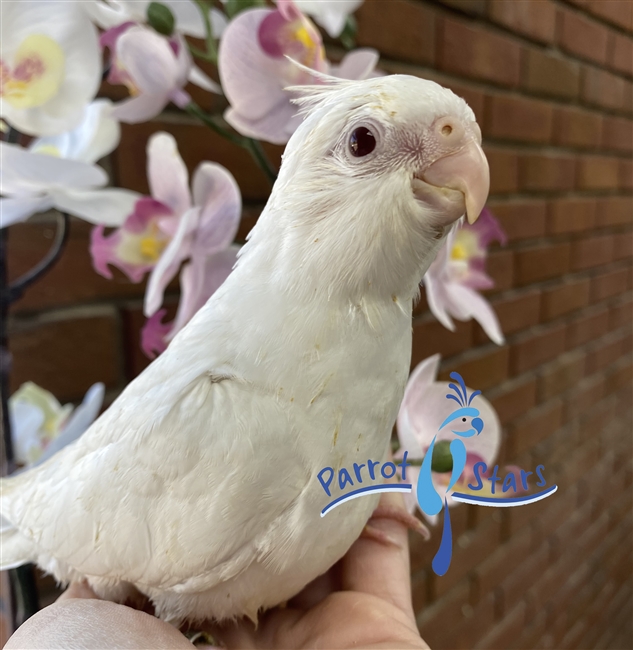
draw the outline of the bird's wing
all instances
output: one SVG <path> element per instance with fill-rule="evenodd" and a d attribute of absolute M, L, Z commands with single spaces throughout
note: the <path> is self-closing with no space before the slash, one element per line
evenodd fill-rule
<path fill-rule="evenodd" d="M 291 514 L 310 479 L 308 459 L 300 450 L 301 435 L 292 414 L 293 405 L 241 381 L 202 375 L 188 385 L 172 403 L 138 399 L 143 393 L 143 379 L 123 394 L 82 438 L 43 465 L 3 484 L 2 514 L 32 542 L 41 557 L 51 557 L 86 575 L 119 578 L 140 585 L 185 591 L 208 588 L 239 573 L 257 558 L 265 562 L 270 531 L 278 528 L 280 520 Z M 142 412 L 150 404 L 156 404 L 154 412 Z M 290 540 L 278 539 L 282 547 Z"/>

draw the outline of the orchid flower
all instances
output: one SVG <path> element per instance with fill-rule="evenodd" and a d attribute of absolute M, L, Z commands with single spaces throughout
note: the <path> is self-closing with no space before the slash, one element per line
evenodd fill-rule
<path fill-rule="evenodd" d="M 5 227 L 24 220 L 33 214 L 54 208 L 67 212 L 92 223 L 119 226 L 140 195 L 132 191 L 115 188 L 104 188 L 108 181 L 107 175 L 103 169 L 93 164 L 116 148 L 120 137 L 119 124 L 110 116 L 111 104 L 108 100 L 97 100 L 83 109 L 83 117 L 73 131 L 34 140 L 27 149 L 12 144 L 0 143 L 0 193 L 7 198 L 0 199 L 0 226 Z"/>
<path fill-rule="evenodd" d="M 75 409 L 69 404 L 62 406 L 52 394 L 31 382 L 26 382 L 9 399 L 9 416 L 11 425 L 15 459 L 18 465 L 32 467 L 43 462 L 84 433 L 97 416 L 101 408 L 104 395 L 104 385 L 100 383 L 94 384 L 88 391 L 81 405 Z"/>
<path fill-rule="evenodd" d="M 151 196 L 139 199 L 122 227 L 106 237 L 103 226 L 95 228 L 92 234 L 91 253 L 96 271 L 107 278 L 112 276 L 108 264 L 118 267 L 134 282 L 140 281 L 147 272 L 151 272 L 145 299 L 145 315 L 150 317 L 156 314 L 162 303 L 165 288 L 177 273 L 182 263 L 188 260 L 182 275 L 183 293 L 178 316 L 170 330 L 172 337 L 207 299 L 201 297 L 210 293 L 223 282 L 235 260 L 235 253 L 231 245 L 237 231 L 241 214 L 241 198 L 238 186 L 230 172 L 218 164 L 207 162 L 200 163 L 193 176 L 191 193 L 188 186 L 188 172 L 171 135 L 162 132 L 153 135 L 147 144 L 148 174 Z M 160 319 L 155 317 L 148 326 L 152 328 L 160 324 Z"/>
<path fill-rule="evenodd" d="M 189 81 L 210 92 L 222 93 L 220 87 L 194 65 L 186 43 L 181 33 L 167 38 L 147 27 L 127 22 L 104 33 L 101 38 L 102 45 L 110 48 L 112 55 L 111 66 L 108 81 L 113 84 L 123 84 L 128 87 L 131 97 L 114 107 L 113 116 L 125 123 L 136 123 L 146 121 L 158 115 L 170 101 L 180 108 L 184 108 L 190 103 L 191 97 L 183 88 Z"/>
<path fill-rule="evenodd" d="M 349 79 L 364 79 L 371 75 L 379 57 L 374 50 L 360 49 L 348 54 L 338 66 L 331 66 L 326 59 L 320 34 L 312 22 L 302 14 L 291 0 L 278 0 L 277 9 L 251 9 L 240 13 L 229 23 L 220 42 L 218 66 L 223 89 L 231 105 L 225 113 L 226 121 L 243 135 L 277 144 L 285 144 L 302 120 L 292 102 L 293 95 L 283 89 L 289 86 L 319 83 L 319 79 L 297 66 L 294 60 L 318 72 Z"/>
<path fill-rule="evenodd" d="M 115 27 L 127 22 L 146 23 L 148 7 L 153 0 L 84 0 L 86 11 L 97 25 L 105 30 Z M 170 10 L 175 20 L 175 31 L 197 38 L 205 38 L 205 24 L 199 8 L 193 0 L 162 0 L 159 2 Z M 219 38 L 226 23 L 225 15 L 217 9 L 211 7 L 209 14 L 214 37 Z"/>
<path fill-rule="evenodd" d="M 489 210 L 484 209 L 476 223 L 472 225 L 466 223 L 449 234 L 446 244 L 441 250 L 425 275 L 423 281 L 430 310 L 434 315 L 447 329 L 454 331 L 455 327 L 451 317 L 464 322 L 472 318 L 478 321 L 490 339 L 498 345 L 504 344 L 504 339 L 497 317 L 489 303 L 476 291 L 493 287 L 495 282 L 485 273 L 485 263 L 488 245 L 495 240 L 505 244 L 506 236 L 499 224 Z"/>
<path fill-rule="evenodd" d="M 81 3 L 50 0 L 1 2 L 0 69 L 0 115 L 19 131 L 32 136 L 55 135 L 71 129 L 80 120 L 83 109 L 96 95 L 101 79 L 101 56 L 96 29 L 82 10 Z"/>
<path fill-rule="evenodd" d="M 329 35 L 334 38 L 338 37 L 344 30 L 346 22 L 348 16 L 353 13 L 363 4 L 363 0 L 294 0 L 295 4 L 300 11 L 314 18 L 317 23 L 324 28 Z"/>
<path fill-rule="evenodd" d="M 455 410 L 455 402 L 446 398 L 449 388 L 448 382 L 437 382 L 436 379 L 441 356 L 436 354 L 421 362 L 414 370 L 409 378 L 397 420 L 397 429 L 400 448 L 395 457 L 402 458 L 404 451 L 408 452 L 407 460 L 422 460 L 435 437 L 437 442 L 444 440 L 453 440 L 455 436 L 448 427 L 439 431 L 440 424 Z M 484 428 L 479 435 L 462 439 L 467 451 L 466 466 L 456 484 L 446 493 L 446 488 L 451 477 L 451 473 L 432 472 L 433 485 L 440 496 L 446 495 L 449 508 L 457 503 L 450 498 L 453 492 L 472 492 L 467 486 L 473 480 L 473 468 L 476 462 L 483 461 L 491 471 L 499 451 L 501 439 L 501 430 L 498 418 L 492 405 L 479 393 L 476 398 L 476 407 L 484 424 Z M 421 467 L 415 465 L 406 469 L 407 481 L 416 486 Z M 417 505 L 416 493 L 415 489 L 405 496 L 406 505 L 411 512 Z M 429 516 L 423 513 L 432 525 L 436 523 L 437 515 Z M 477 493 L 483 495 L 485 489 Z M 488 486 L 489 482 L 484 482 L 484 486 Z"/>
<path fill-rule="evenodd" d="M 183 267 L 180 278 L 181 297 L 175 319 L 170 323 L 162 323 L 163 319 L 166 313 L 166 309 L 161 309 L 154 313 L 146 322 L 141 332 L 141 346 L 145 354 L 151 359 L 165 350 L 169 342 L 189 321 L 223 283 L 231 272 L 237 258 L 239 246 L 231 245 L 225 250 L 206 256 L 202 255 L 193 262 L 187 264 Z"/>

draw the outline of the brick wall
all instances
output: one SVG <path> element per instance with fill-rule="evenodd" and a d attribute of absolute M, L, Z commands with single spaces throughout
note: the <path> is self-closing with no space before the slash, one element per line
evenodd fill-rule
<path fill-rule="evenodd" d="M 501 462 L 532 467 L 541 461 L 560 490 L 553 498 L 527 507 L 500 510 L 459 506 L 453 510 L 454 560 L 443 578 L 434 577 L 429 565 L 439 542 L 439 526 L 428 545 L 412 539 L 413 591 L 421 632 L 432 648 L 632 648 L 631 385 L 633 122 L 633 2 L 626 0 L 418 0 L 367 0 L 358 14 L 359 44 L 380 49 L 383 69 L 434 79 L 466 98 L 481 122 L 492 178 L 490 206 L 509 235 L 509 245 L 491 251 L 488 268 L 497 285 L 489 294 L 508 339 L 504 347 L 493 346 L 474 322 L 459 324 L 456 333 L 447 332 L 428 312 L 424 300 L 415 311 L 413 364 L 438 351 L 443 355 L 442 373 L 458 369 L 469 385 L 483 390 L 496 407 L 504 428 Z M 53 391 L 62 400 L 78 400 L 93 381 L 105 381 L 110 400 L 147 364 L 138 347 L 143 286 L 130 284 L 120 275 L 108 282 L 92 271 L 88 251 L 89 226 L 73 219 L 69 245 L 58 265 L 14 307 L 10 327 L 14 358 L 13 387 L 29 379 Z M 234 172 L 247 202 L 240 238 L 251 228 L 268 192 L 265 180 L 246 155 L 183 116 L 168 113 L 147 124 L 124 128 L 122 145 L 107 163 L 118 185 L 146 191 L 144 149 L 149 134 L 160 129 L 173 133 L 191 169 L 202 159 L 217 160 Z M 53 221 L 45 216 L 10 230 L 10 267 L 13 277 L 42 257 L 52 237 Z M 172 287 L 169 300 L 175 304 L 177 286 Z"/>

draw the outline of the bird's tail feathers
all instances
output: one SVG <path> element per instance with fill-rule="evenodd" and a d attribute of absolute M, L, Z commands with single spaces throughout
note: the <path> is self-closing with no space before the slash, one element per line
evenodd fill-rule
<path fill-rule="evenodd" d="M 18 567 L 29 562 L 33 561 L 32 552 L 32 545 L 16 528 L 10 525 L 5 526 L 6 520 L 3 519 L 0 531 L 0 570 L 6 570 Z"/>

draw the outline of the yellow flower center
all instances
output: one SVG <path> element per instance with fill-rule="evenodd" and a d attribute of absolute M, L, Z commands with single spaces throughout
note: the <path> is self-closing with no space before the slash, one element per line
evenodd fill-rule
<path fill-rule="evenodd" d="M 455 243 L 452 248 L 451 253 L 451 259 L 456 260 L 465 260 L 469 258 L 468 252 L 466 248 L 463 244 L 459 243 Z"/>
<path fill-rule="evenodd" d="M 147 236 L 141 238 L 139 246 L 141 255 L 148 261 L 155 262 L 159 259 L 166 245 L 166 240 L 157 238 L 155 235 L 155 228 L 153 228 L 152 233 Z"/>
<path fill-rule="evenodd" d="M 14 55 L 13 68 L 9 67 L 4 61 L 0 61 L 0 94 L 13 108 L 24 109 L 40 106 L 48 101 L 57 94 L 64 77 L 65 59 L 64 53 L 58 43 L 49 37 L 41 34 L 31 34 L 25 38 L 19 46 Z"/>

